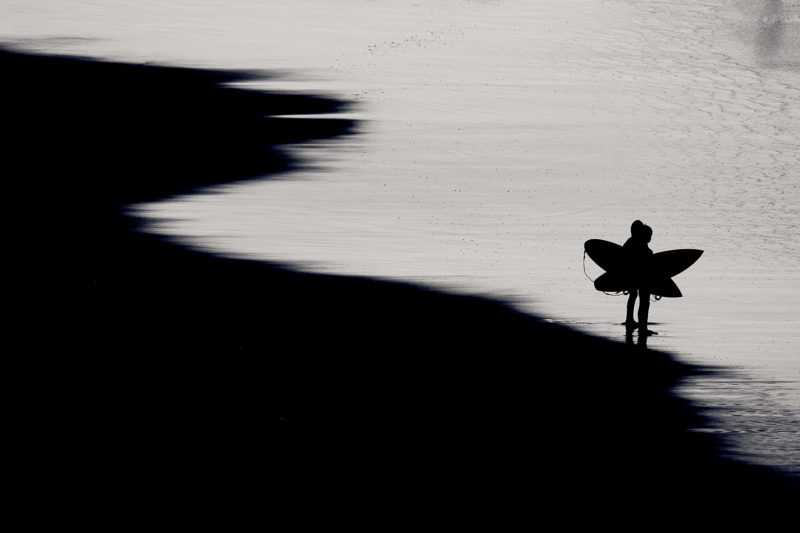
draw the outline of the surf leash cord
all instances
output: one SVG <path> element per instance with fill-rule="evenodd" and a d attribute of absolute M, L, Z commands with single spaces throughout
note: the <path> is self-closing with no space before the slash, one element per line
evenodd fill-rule
<path fill-rule="evenodd" d="M 583 258 L 583 271 L 585 276 L 594 284 L 594 280 L 589 276 L 586 270 L 586 258 L 587 254 L 584 249 Z M 611 296 L 627 296 L 629 293 L 629 291 L 617 291 L 613 293 L 602 291 L 605 294 Z M 663 296 L 657 295 L 651 295 L 651 302 L 658 302 Z"/>

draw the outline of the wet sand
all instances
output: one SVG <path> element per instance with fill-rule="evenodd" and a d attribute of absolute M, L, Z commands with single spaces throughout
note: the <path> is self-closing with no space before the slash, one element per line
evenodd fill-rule
<path fill-rule="evenodd" d="M 296 272 L 276 264 L 218 257 L 187 249 L 137 231 L 136 220 L 125 216 L 125 205 L 260 176 L 279 177 L 302 163 L 280 148 L 286 144 L 358 133 L 358 122 L 312 115 L 345 110 L 345 103 L 316 96 L 250 92 L 225 85 L 247 75 L 2 53 L 0 67 L 11 83 L 9 168 L 16 168 L 9 195 L 26 208 L 30 223 L 17 227 L 12 256 L 21 270 L 15 290 L 16 317 L 15 420 L 25 490 L 72 514 L 145 513 L 161 505 L 199 517 L 198 504 L 221 509 L 236 503 L 236 516 L 258 516 L 262 521 L 327 519 L 462 522 L 536 522 L 549 518 L 590 523 L 604 518 L 624 522 L 640 513 L 659 513 L 683 521 L 700 507 L 712 522 L 732 520 L 731 510 L 771 521 L 787 514 L 798 493 L 797 482 L 763 469 L 722 459 L 715 436 L 703 432 L 703 411 L 673 393 L 680 382 L 703 371 L 640 345 L 611 342 L 542 321 L 499 300 L 451 294 L 399 282 Z"/>
<path fill-rule="evenodd" d="M 313 91 L 335 90 L 356 102 L 367 134 L 301 150 L 324 169 L 292 173 L 289 179 L 218 188 L 213 195 L 184 197 L 139 207 L 139 215 L 158 218 L 149 228 L 223 255 L 277 261 L 310 271 L 412 281 L 447 290 L 507 299 L 523 310 L 592 334 L 623 341 L 623 302 L 595 291 L 581 269 L 582 244 L 588 237 L 624 242 L 631 220 L 641 218 L 654 228 L 653 250 L 694 247 L 707 251 L 698 263 L 676 279 L 686 297 L 653 303 L 654 346 L 690 363 L 721 365 L 740 374 L 692 380 L 681 390 L 702 404 L 738 414 L 721 416 L 716 430 L 730 438 L 732 453 L 800 474 L 800 306 L 800 283 L 795 266 L 800 257 L 796 231 L 800 190 L 794 177 L 800 136 L 797 2 L 659 0 L 648 2 L 394 2 L 390 8 L 380 3 L 350 0 L 351 10 L 311 10 L 285 10 L 288 25 L 274 24 L 270 13 L 254 10 L 251 17 L 270 30 L 263 53 L 240 48 L 252 40 L 231 34 L 231 45 L 214 50 L 228 62 L 313 67 L 314 76 L 277 80 L 271 87 L 302 87 Z M 159 54 L 199 55 L 166 39 Z M 141 51 L 142 37 L 131 40 L 131 50 Z"/>

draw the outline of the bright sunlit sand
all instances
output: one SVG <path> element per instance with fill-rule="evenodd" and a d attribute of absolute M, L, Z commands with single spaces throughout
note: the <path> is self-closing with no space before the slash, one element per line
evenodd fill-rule
<path fill-rule="evenodd" d="M 190 2 L 180 10 L 164 2 L 72 2 L 68 10 L 56 2 L 37 0 L 8 6 L 0 24 L 0 38 L 37 49 L 132 61 L 233 68 L 249 67 L 284 72 L 284 76 L 247 86 L 330 94 L 355 103 L 350 115 L 361 119 L 360 135 L 291 148 L 313 163 L 278 179 L 212 188 L 208 193 L 135 206 L 131 212 L 153 220 L 148 229 L 224 255 L 268 260 L 310 271 L 412 281 L 453 291 L 497 297 L 554 322 L 616 340 L 624 340 L 625 298 L 602 295 L 589 282 L 602 271 L 583 256 L 583 242 L 593 237 L 623 243 L 633 219 L 642 219 L 654 229 L 651 249 L 696 248 L 706 251 L 698 263 L 675 279 L 685 298 L 653 302 L 649 315 L 656 333 L 647 344 L 692 364 L 721 366 L 732 373 L 692 379 L 678 391 L 719 412 L 713 430 L 730 436 L 733 456 L 800 474 L 800 242 L 796 239 L 800 214 L 800 6 L 799 2 L 661 0 L 643 3 L 578 1 L 488 2 L 475 1 L 399 2 L 340 1 L 216 2 Z"/>

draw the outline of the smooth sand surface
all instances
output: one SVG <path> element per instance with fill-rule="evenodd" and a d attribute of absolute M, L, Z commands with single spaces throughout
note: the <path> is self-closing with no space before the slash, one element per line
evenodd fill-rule
<path fill-rule="evenodd" d="M 150 227 L 179 236 L 191 235 L 190 244 L 235 255 L 263 258 L 318 271 L 411 280 L 464 293 L 495 295 L 552 320 L 609 337 L 620 337 L 621 302 L 592 293 L 579 261 L 582 242 L 591 236 L 623 241 L 629 220 L 642 217 L 656 229 L 655 249 L 689 246 L 707 250 L 701 263 L 677 280 L 688 298 L 653 306 L 660 335 L 649 342 L 652 347 L 674 350 L 686 362 L 743 366 L 751 375 L 681 380 L 680 388 L 719 410 L 711 431 L 743 437 L 735 455 L 773 466 L 796 467 L 797 447 L 797 292 L 795 227 L 797 190 L 791 176 L 796 140 L 794 36 L 789 2 L 783 15 L 768 10 L 774 1 L 743 9 L 741 4 L 533 2 L 523 4 L 498 2 L 382 3 L 352 1 L 333 7 L 311 2 L 240 3 L 228 10 L 213 2 L 194 2 L 185 9 L 165 9 L 164 2 L 75 2 L 69 15 L 51 1 L 14 5 L 2 24 L 3 35 L 27 39 L 27 47 L 76 51 L 130 60 L 302 70 L 288 79 L 240 82 L 242 86 L 280 87 L 331 93 L 358 103 L 349 114 L 367 120 L 357 126 L 364 135 L 316 143 L 294 152 L 318 168 L 291 166 L 281 179 L 215 189 L 222 194 L 188 197 L 138 210 L 165 220 Z M 395 335 L 377 329 L 378 344 Z M 583 367 L 571 359 L 546 363 Z M 553 351 L 575 356 L 582 348 Z M 575 405 L 593 396 L 586 390 Z"/>
<path fill-rule="evenodd" d="M 365 9 L 335 13 L 316 12 L 297 35 L 279 32 L 276 38 L 288 45 L 273 59 L 280 66 L 289 58 L 319 76 L 296 86 L 336 91 L 357 101 L 364 136 L 302 150 L 322 167 L 293 174 L 290 179 L 226 188 L 216 194 L 143 207 L 138 213 L 160 218 L 152 229 L 189 239 L 192 245 L 230 255 L 275 260 L 309 270 L 415 281 L 468 294 L 488 294 L 515 302 L 521 309 L 604 337 L 622 339 L 623 300 L 596 293 L 582 271 L 582 243 L 590 237 L 624 242 L 632 219 L 642 218 L 655 229 L 653 249 L 700 248 L 706 251 L 700 263 L 676 279 L 686 298 L 653 304 L 652 319 L 659 334 L 650 345 L 677 353 L 686 361 L 737 368 L 742 376 L 688 383 L 684 392 L 710 405 L 739 413 L 716 429 L 732 438 L 735 453 L 800 473 L 800 360 L 797 356 L 800 289 L 796 267 L 800 253 L 795 236 L 800 192 L 794 179 L 799 125 L 796 5 L 786 2 L 676 2 L 621 3 L 571 2 L 393 4 L 393 9 L 353 2 Z M 335 19 L 328 32 L 317 32 L 321 16 Z M 305 20 L 301 13 L 288 10 L 285 19 Z M 589 262 L 586 273 L 595 278 L 601 272 Z"/>
<path fill-rule="evenodd" d="M 37 222 L 18 231 L 24 246 L 15 249 L 21 272 L 14 293 L 16 339 L 13 371 L 13 454 L 21 468 L 19 491 L 25 504 L 46 507 L 61 520 L 148 521 L 159 511 L 182 521 L 308 522 L 494 524 L 561 520 L 578 505 L 590 516 L 570 516 L 569 523 L 634 523 L 669 509 L 669 519 L 684 521 L 702 507 L 701 522 L 728 523 L 730 506 L 761 522 L 783 519 L 798 490 L 796 483 L 759 468 L 723 459 L 718 440 L 704 431 L 704 412 L 674 394 L 677 384 L 703 371 L 635 343 L 627 345 L 588 336 L 519 312 L 500 302 L 365 278 L 296 273 L 272 264 L 216 257 L 176 246 L 140 232 L 122 212 L 130 201 L 183 192 L 192 187 L 282 173 L 302 163 L 279 151 L 283 143 L 353 134 L 355 122 L 313 117 L 341 109 L 341 102 L 309 96 L 253 93 L 223 86 L 241 74 L 69 60 L 3 53 L 1 68 L 15 80 L 9 123 L 17 134 L 10 153 L 20 171 L 12 185 L 15 198 L 26 201 Z M 44 81 L 54 78 L 71 80 L 58 91 Z M 44 128 L 57 142 L 33 142 Z M 285 114 L 308 115 L 303 119 L 273 118 Z"/>

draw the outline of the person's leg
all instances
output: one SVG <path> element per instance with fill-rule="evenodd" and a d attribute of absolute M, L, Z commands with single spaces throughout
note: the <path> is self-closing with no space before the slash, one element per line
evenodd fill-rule
<path fill-rule="evenodd" d="M 627 303 L 627 308 L 625 324 L 630 327 L 635 326 L 634 313 L 635 303 L 637 296 L 637 291 L 638 290 L 634 289 L 630 291 Z"/>
<path fill-rule="evenodd" d="M 649 298 L 650 296 L 649 292 L 644 290 L 639 290 L 639 307 L 638 312 L 639 326 L 640 332 L 647 332 L 648 319 L 650 302 Z"/>

